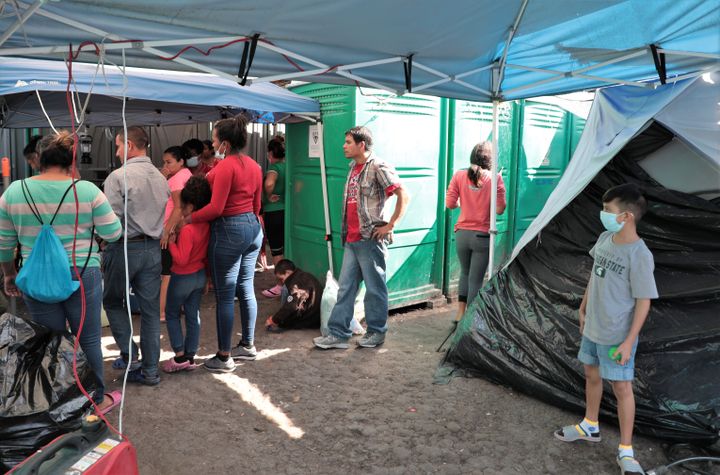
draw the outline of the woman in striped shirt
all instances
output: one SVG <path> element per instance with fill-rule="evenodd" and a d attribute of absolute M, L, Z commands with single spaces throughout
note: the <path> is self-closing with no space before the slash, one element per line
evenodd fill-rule
<path fill-rule="evenodd" d="M 80 181 L 75 182 L 77 197 L 76 205 L 70 174 L 73 162 L 73 138 L 66 130 L 42 139 L 38 147 L 40 154 L 40 175 L 24 180 L 25 194 L 20 180 L 12 183 L 0 198 L 0 262 L 4 275 L 5 292 L 11 296 L 22 296 L 15 283 L 16 271 L 14 263 L 14 252 L 19 241 L 23 258 L 29 256 L 42 225 L 33 212 L 38 212 L 44 223 L 50 223 L 57 210 L 52 227 L 67 252 L 71 275 L 76 279 L 73 267 L 73 245 L 75 240 L 75 264 L 78 270 L 83 269 L 82 280 L 85 294 L 86 314 L 80 340 L 80 344 L 96 377 L 98 387 L 92 397 L 102 413 L 106 412 L 118 404 L 121 396 L 118 391 L 105 395 L 101 341 L 101 329 L 102 279 L 97 245 L 93 238 L 93 230 L 103 239 L 110 242 L 118 240 L 122 233 L 120 222 L 112 210 L 104 194 L 92 182 Z M 66 301 L 52 304 L 41 302 L 26 295 L 24 300 L 33 320 L 55 331 L 63 332 L 69 324 L 73 334 L 77 334 L 81 316 L 81 289 L 77 289 Z M 78 220 L 76 229 L 76 211 Z"/>

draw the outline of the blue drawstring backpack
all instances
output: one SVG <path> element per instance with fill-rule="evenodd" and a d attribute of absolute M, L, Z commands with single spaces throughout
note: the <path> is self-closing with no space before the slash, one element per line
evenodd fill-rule
<path fill-rule="evenodd" d="M 80 286 L 79 282 L 72 279 L 67 252 L 55 232 L 52 226 L 62 204 L 71 188 L 77 181 L 73 182 L 64 193 L 56 210 L 49 224 L 44 223 L 37 207 L 24 180 L 21 184 L 24 196 L 31 210 L 42 226 L 30 254 L 20 270 L 15 280 L 17 287 L 26 295 L 38 301 L 50 304 L 61 302 L 69 298 Z M 83 274 L 92 251 L 92 240 L 87 261 L 82 270 Z"/>

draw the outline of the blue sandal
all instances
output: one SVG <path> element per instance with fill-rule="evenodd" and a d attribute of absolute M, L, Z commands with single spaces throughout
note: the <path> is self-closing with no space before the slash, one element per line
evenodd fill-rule
<path fill-rule="evenodd" d="M 121 356 L 114 360 L 112 364 L 112 368 L 116 370 L 125 370 L 127 367 L 127 361 Z M 132 361 L 130 370 L 132 371 L 141 367 L 141 361 Z"/>

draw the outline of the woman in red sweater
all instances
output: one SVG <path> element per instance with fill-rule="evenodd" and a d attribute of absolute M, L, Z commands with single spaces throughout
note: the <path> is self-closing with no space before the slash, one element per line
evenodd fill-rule
<path fill-rule="evenodd" d="M 490 214 L 492 146 L 490 142 L 483 142 L 476 145 L 471 152 L 469 168 L 457 171 L 452 178 L 446 194 L 446 207 L 450 209 L 460 207 L 460 216 L 455 226 L 457 253 L 461 268 L 458 295 L 459 304 L 455 322 L 459 321 L 465 312 L 468 302 L 472 302 L 482 286 L 489 259 L 489 236 Z M 496 213 L 501 215 L 506 208 L 505 189 L 502 177 L 498 175 Z"/>
<path fill-rule="evenodd" d="M 211 231 L 208 252 L 209 265 L 216 296 L 218 353 L 204 364 L 207 369 L 214 372 L 230 372 L 235 370 L 234 359 L 254 360 L 257 354 L 254 344 L 254 331 L 257 313 L 257 304 L 254 292 L 254 268 L 262 242 L 262 233 L 258 216 L 260 210 L 262 187 L 262 170 L 254 160 L 241 152 L 247 144 L 247 121 L 242 117 L 219 120 L 213 128 L 213 146 L 218 157 L 225 157 L 206 175 L 212 189 L 211 202 L 185 219 L 185 223 L 210 222 Z M 235 296 L 239 298 L 240 314 L 242 325 L 242 337 L 237 346 L 232 347 Z"/>

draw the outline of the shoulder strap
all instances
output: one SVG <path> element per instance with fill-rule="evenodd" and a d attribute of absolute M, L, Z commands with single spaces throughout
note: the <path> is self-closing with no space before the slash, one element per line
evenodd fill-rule
<path fill-rule="evenodd" d="M 81 181 L 79 180 L 72 180 L 71 184 L 70 185 L 65 191 L 61 198 L 59 203 L 56 209 L 50 222 L 50 225 L 52 225 L 66 197 L 69 192 L 77 182 Z"/>
<path fill-rule="evenodd" d="M 90 232 L 90 242 L 88 254 L 86 261 L 84 264 L 80 274 L 81 278 L 83 276 L 88 264 L 92 254 L 92 249 L 94 241 L 94 235 L 95 225 L 93 225 Z"/>
<path fill-rule="evenodd" d="M 33 214 L 40 223 L 44 225 L 44 223 L 38 209 L 36 204 L 27 186 L 26 181 L 28 179 L 23 179 L 21 182 L 21 188 L 23 192 L 24 197 Z"/>

